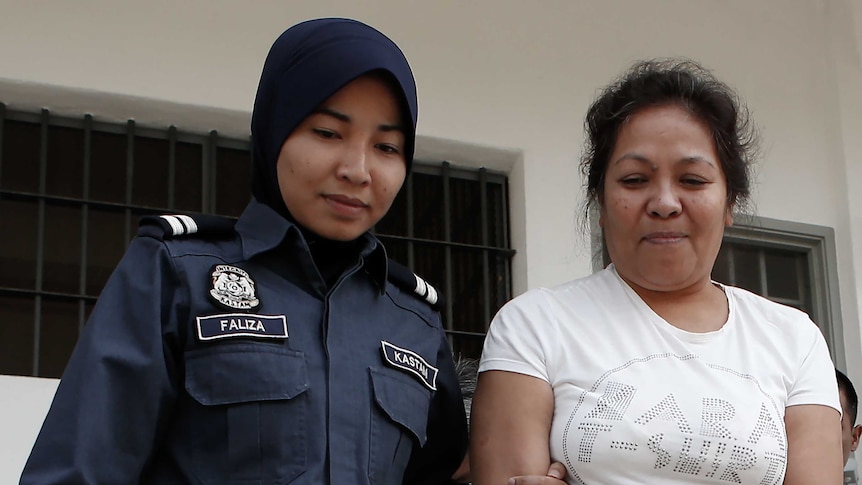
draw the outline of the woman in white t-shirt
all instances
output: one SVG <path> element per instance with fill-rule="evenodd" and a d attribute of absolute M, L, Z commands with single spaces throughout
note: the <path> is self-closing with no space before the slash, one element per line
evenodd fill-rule
<path fill-rule="evenodd" d="M 502 484 L 508 476 L 544 472 L 551 459 L 566 464 L 570 484 L 838 484 L 842 482 L 840 407 L 832 362 L 820 330 L 803 312 L 771 302 L 744 290 L 716 283 L 710 276 L 726 226 L 731 225 L 733 210 L 748 199 L 749 169 L 756 136 L 734 92 L 696 63 L 681 60 L 641 61 L 605 89 L 587 112 L 587 149 L 582 163 L 590 203 L 597 205 L 611 265 L 596 274 L 552 288 L 533 289 L 510 302 L 495 316 L 485 343 L 472 415 L 471 458 L 475 484 Z"/>

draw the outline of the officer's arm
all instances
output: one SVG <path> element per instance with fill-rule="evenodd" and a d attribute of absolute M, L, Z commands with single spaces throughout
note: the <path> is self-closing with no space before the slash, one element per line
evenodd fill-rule
<path fill-rule="evenodd" d="M 464 406 L 459 384 L 448 342 L 442 334 L 437 360 L 439 371 L 436 391 L 431 401 L 427 428 L 427 441 L 423 448 L 414 448 L 402 482 L 406 485 L 450 484 L 452 476 L 461 463 L 467 449 L 467 427 Z"/>
<path fill-rule="evenodd" d="M 166 249 L 160 241 L 140 237 L 134 240 L 105 287 L 82 333 L 58 387 L 55 397 L 21 477 L 20 485 L 85 484 L 137 484 L 152 454 L 176 394 L 174 366 L 170 344 L 173 325 L 168 322 L 174 315 L 167 310 L 176 305 L 173 289 L 177 287 L 176 275 Z"/>

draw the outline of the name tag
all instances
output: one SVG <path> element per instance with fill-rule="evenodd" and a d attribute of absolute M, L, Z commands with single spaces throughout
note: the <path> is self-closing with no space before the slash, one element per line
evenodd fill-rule
<path fill-rule="evenodd" d="M 233 314 L 224 314 L 196 317 L 198 337 L 201 341 L 233 337 L 248 337 L 279 338 L 284 339 L 288 338 L 288 334 L 285 315 L 262 315 L 243 313 L 235 313 Z"/>
<path fill-rule="evenodd" d="M 420 382 L 432 390 L 436 390 L 436 378 L 438 373 L 438 369 L 430 365 L 419 355 L 409 350 L 398 347 L 386 341 L 381 341 L 383 357 L 388 364 L 397 369 L 405 371 L 419 378 Z"/>

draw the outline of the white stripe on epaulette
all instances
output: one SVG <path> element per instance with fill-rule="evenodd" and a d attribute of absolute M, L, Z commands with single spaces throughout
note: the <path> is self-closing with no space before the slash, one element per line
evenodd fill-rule
<path fill-rule="evenodd" d="M 428 287 L 429 293 L 426 297 L 427 300 L 433 305 L 437 303 L 438 301 L 438 297 L 436 289 L 432 286 L 431 285 L 427 285 Z"/>
<path fill-rule="evenodd" d="M 187 230 L 187 234 L 193 234 L 197 232 L 198 228 L 194 220 L 190 216 L 184 215 L 177 215 L 176 217 L 184 224 Z"/>
<path fill-rule="evenodd" d="M 424 298 L 426 294 L 427 283 L 421 278 L 417 275 L 414 274 L 414 278 L 416 279 L 416 286 L 414 290 L 415 293 Z"/>
<path fill-rule="evenodd" d="M 193 234 L 198 231 L 198 227 L 192 218 L 186 215 L 161 215 L 160 217 L 166 221 L 170 226 L 172 230 L 173 236 L 188 234 Z"/>
<path fill-rule="evenodd" d="M 436 305 L 438 298 L 436 290 L 419 276 L 414 274 L 414 276 L 416 279 L 416 287 L 414 291 L 420 296 L 422 297 L 432 305 Z"/>
<path fill-rule="evenodd" d="M 184 228 L 181 222 L 174 216 L 163 215 L 159 216 L 166 221 L 170 225 L 172 232 L 174 236 L 178 235 L 183 234 Z"/>

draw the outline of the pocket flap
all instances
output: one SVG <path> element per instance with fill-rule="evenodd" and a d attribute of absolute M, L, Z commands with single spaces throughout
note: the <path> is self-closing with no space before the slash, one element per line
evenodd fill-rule
<path fill-rule="evenodd" d="M 373 384 L 375 399 L 378 405 L 390 419 L 410 431 L 417 439 L 421 447 L 427 440 L 426 431 L 431 395 L 431 391 L 423 387 L 412 379 L 407 378 L 401 379 L 387 374 L 383 371 L 371 368 L 370 372 Z"/>
<path fill-rule="evenodd" d="M 253 401 L 292 399 L 309 388 L 305 358 L 302 352 L 279 348 L 252 344 L 241 345 L 221 346 L 190 351 L 185 354 L 186 375 L 185 388 L 192 397 L 203 405 L 219 405 Z"/>

